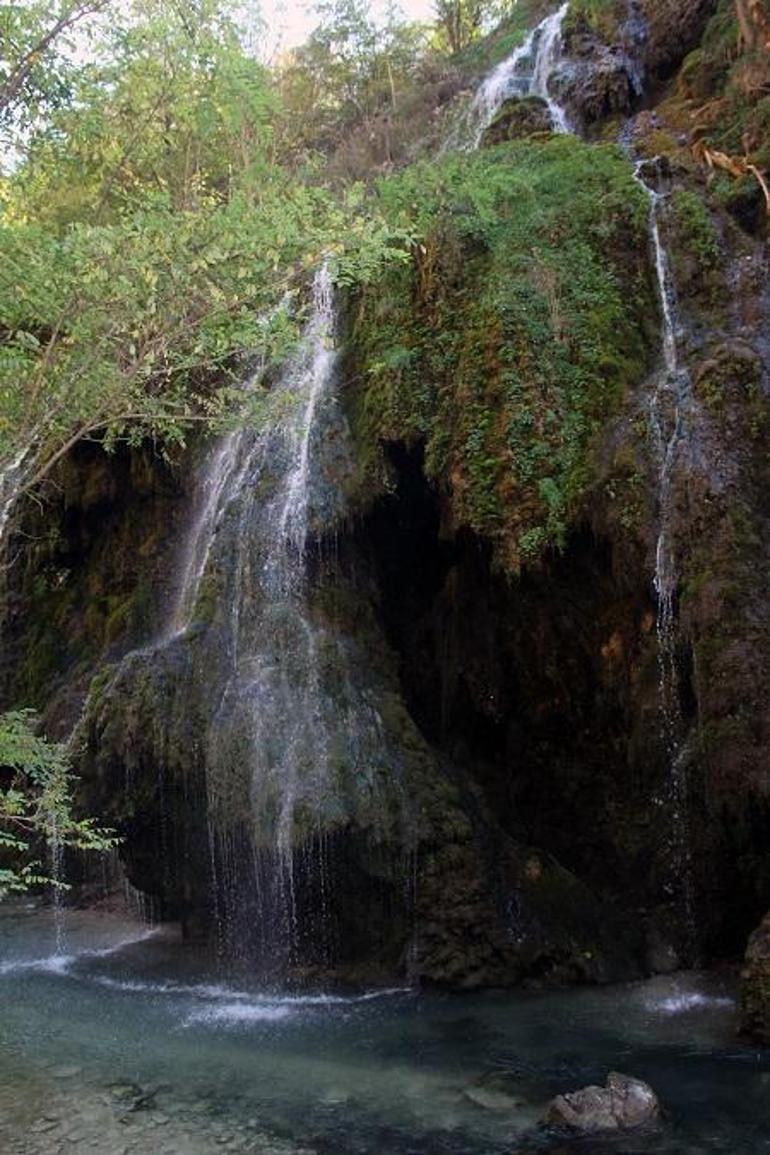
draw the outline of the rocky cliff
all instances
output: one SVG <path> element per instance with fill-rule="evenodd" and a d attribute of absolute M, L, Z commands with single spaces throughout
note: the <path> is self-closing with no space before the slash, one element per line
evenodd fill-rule
<path fill-rule="evenodd" d="M 2 680 L 4 702 L 39 705 L 59 735 L 76 729 L 84 793 L 124 835 L 122 853 L 129 878 L 193 934 L 216 936 L 231 954 L 259 955 L 259 919 L 290 914 L 289 947 L 261 943 L 268 966 L 410 976 L 460 986 L 533 980 L 600 980 L 674 968 L 696 958 L 735 957 L 770 900 L 770 861 L 767 856 L 770 627 L 767 604 L 770 317 L 761 187 L 749 171 L 732 173 L 712 160 L 763 124 L 765 97 L 743 93 L 727 3 L 584 5 L 576 0 L 565 24 L 565 54 L 554 89 L 594 143 L 545 135 L 542 122 L 515 144 L 491 135 L 481 153 L 408 168 L 380 192 L 386 210 L 423 236 L 411 260 L 344 304 L 334 412 L 319 456 L 324 487 L 345 492 L 343 512 L 313 526 L 300 596 L 293 586 L 280 623 L 266 609 L 264 512 L 276 491 L 279 451 L 219 519 L 193 614 L 179 637 L 164 632 L 199 503 L 205 445 L 170 466 L 143 450 L 77 449 L 60 467 L 40 505 L 24 508 L 8 545 Z M 661 703 L 662 620 L 654 586 L 664 501 L 649 417 L 661 355 L 661 319 L 647 195 L 635 180 L 629 154 L 650 160 L 676 295 L 679 355 L 690 386 L 676 418 L 676 459 L 667 479 L 665 516 L 676 570 L 671 659 L 675 702 Z M 254 785 L 277 734 L 286 735 L 292 700 L 316 712 L 295 742 L 292 765 L 326 767 L 313 801 L 292 795 L 291 837 L 280 834 L 286 784 Z M 232 648 L 247 629 L 251 677 L 232 690 Z M 676 767 L 666 737 L 666 708 L 678 716 Z M 235 604 L 248 606 L 248 623 L 232 621 Z"/>

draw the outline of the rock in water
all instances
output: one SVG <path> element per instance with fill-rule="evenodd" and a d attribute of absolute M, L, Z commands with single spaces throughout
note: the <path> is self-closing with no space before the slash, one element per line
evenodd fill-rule
<path fill-rule="evenodd" d="M 545 1120 L 548 1124 L 565 1127 L 582 1132 L 592 1132 L 630 1129 L 652 1124 L 659 1119 L 661 1112 L 660 1103 L 655 1093 L 648 1084 L 638 1079 L 617 1073 L 610 1073 L 605 1087 L 590 1086 L 574 1092 L 558 1096 L 550 1103 Z"/>
<path fill-rule="evenodd" d="M 740 1009 L 741 1015 L 741 1032 L 752 1039 L 765 1044 L 770 1041 L 770 911 L 749 938 L 745 958 L 745 965 L 741 975 Z"/>

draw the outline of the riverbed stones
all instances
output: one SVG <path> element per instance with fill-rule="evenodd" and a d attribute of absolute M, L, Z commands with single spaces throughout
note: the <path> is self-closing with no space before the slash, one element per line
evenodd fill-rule
<path fill-rule="evenodd" d="M 605 1087 L 589 1086 L 577 1091 L 557 1096 L 549 1105 L 545 1119 L 546 1123 L 585 1133 L 633 1129 L 653 1124 L 660 1118 L 661 1112 L 659 1101 L 651 1086 L 639 1079 L 614 1072 L 609 1074 Z"/>

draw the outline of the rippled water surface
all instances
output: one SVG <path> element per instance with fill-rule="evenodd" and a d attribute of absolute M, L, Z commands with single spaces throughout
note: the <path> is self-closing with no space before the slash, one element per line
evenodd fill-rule
<path fill-rule="evenodd" d="M 111 914 L 66 913 L 64 954 L 56 955 L 51 913 L 20 906 L 0 910 L 0 1152 L 195 1155 L 219 1151 L 331 1155 L 499 1155 L 504 1152 L 747 1153 L 770 1151 L 770 1055 L 736 1043 L 734 1004 L 728 985 L 711 976 L 681 975 L 626 986 L 553 993 L 495 993 L 461 996 L 416 994 L 407 990 L 330 993 L 268 992 L 252 987 L 242 975 L 224 981 L 217 969 L 174 940 L 171 932 L 151 930 Z M 545 1105 L 554 1094 L 600 1080 L 612 1069 L 647 1079 L 658 1090 L 667 1118 L 656 1134 L 613 1140 L 568 1141 L 537 1126 Z"/>

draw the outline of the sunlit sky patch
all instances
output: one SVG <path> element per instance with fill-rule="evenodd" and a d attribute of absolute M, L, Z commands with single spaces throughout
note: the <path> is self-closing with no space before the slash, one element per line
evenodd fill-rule
<path fill-rule="evenodd" d="M 266 43 L 262 52 L 269 56 L 296 46 L 304 42 L 319 22 L 313 3 L 303 3 L 298 0 L 263 0 L 259 6 L 262 17 L 267 27 Z M 436 16 L 432 0 L 405 0 L 397 7 L 406 19 L 417 21 L 429 20 Z M 374 16 L 384 14 L 387 4 L 376 1 L 369 6 Z M 246 2 L 244 9 L 247 13 L 250 6 Z"/>

